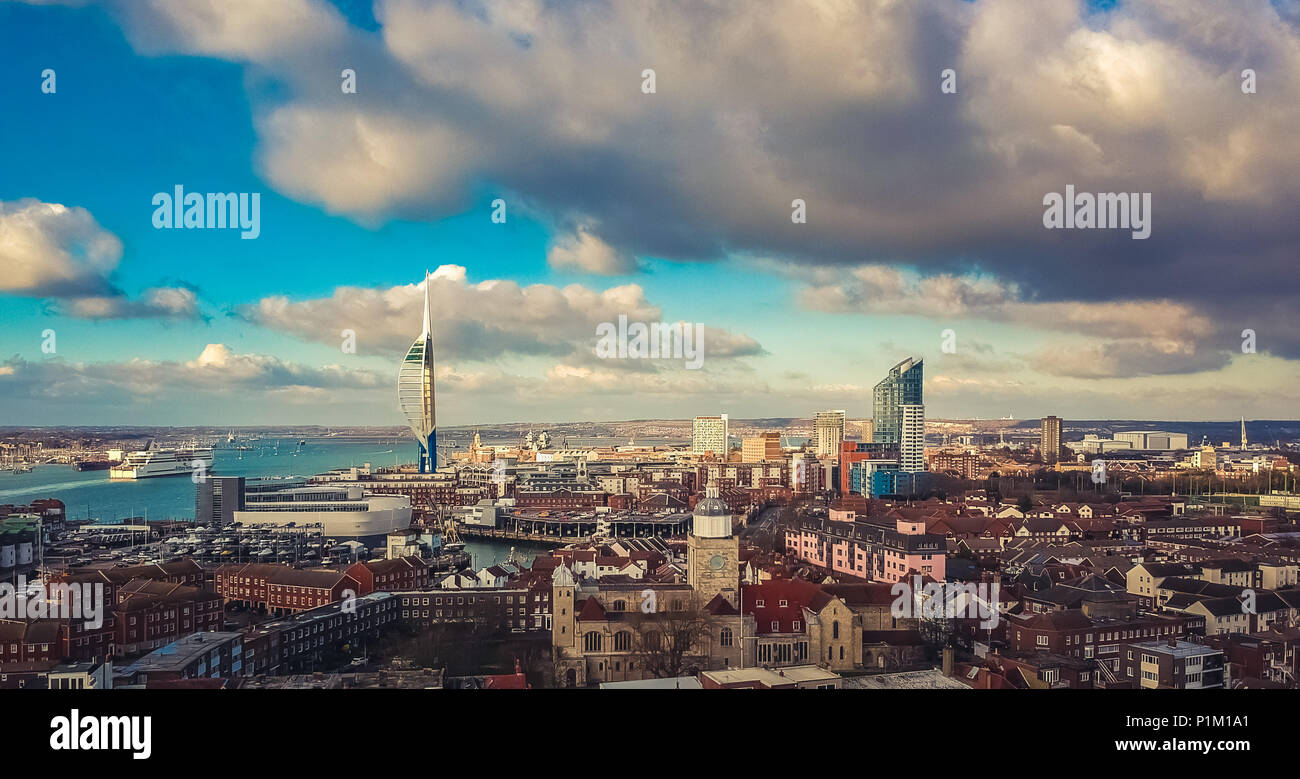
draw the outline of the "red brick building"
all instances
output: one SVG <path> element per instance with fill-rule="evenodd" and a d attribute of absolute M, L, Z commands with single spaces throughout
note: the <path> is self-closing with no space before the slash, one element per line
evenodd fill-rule
<path fill-rule="evenodd" d="M 193 633 L 220 630 L 224 617 L 222 599 L 216 594 L 193 587 L 159 581 L 136 579 L 118 589 L 119 600 L 113 611 L 113 619 L 115 626 L 113 652 L 118 656 L 151 651 Z"/>
<path fill-rule="evenodd" d="M 217 592 L 227 603 L 234 602 L 250 608 L 262 609 L 275 614 L 284 614 L 308 610 L 342 600 L 349 592 L 358 597 L 362 595 L 360 581 L 345 572 L 321 569 L 303 570 L 281 565 L 253 563 L 224 565 L 217 569 L 214 578 Z"/>
<path fill-rule="evenodd" d="M 118 602 L 118 589 L 132 580 L 143 579 L 200 588 L 204 586 L 206 575 L 204 569 L 192 559 L 186 558 L 165 563 L 119 568 L 73 569 L 68 572 L 51 576 L 51 583 L 103 584 L 105 604 L 114 604 Z"/>
<path fill-rule="evenodd" d="M 1120 654 L 1125 645 L 1138 642 L 1184 637 L 1188 633 L 1186 616 L 1140 613 L 1136 616 L 1118 619 L 1092 619 L 1076 609 L 1038 614 L 1008 616 L 1006 639 L 1011 650 L 1023 652 L 1046 652 L 1105 663 L 1112 672 L 1118 673 Z"/>
<path fill-rule="evenodd" d="M 598 490 L 578 490 L 566 488 L 543 491 L 517 491 L 515 495 L 517 508 L 575 509 L 596 507 L 605 505 L 606 493 Z"/>
<path fill-rule="evenodd" d="M 0 664 L 8 664 L 55 661 L 61 660 L 60 621 L 51 619 L 39 620 L 0 620 Z"/>
<path fill-rule="evenodd" d="M 360 584 L 359 595 L 367 595 L 376 591 L 391 591 L 424 589 L 429 583 L 429 566 L 420 558 L 413 555 L 396 559 L 359 562 L 346 569 L 346 573 Z"/>

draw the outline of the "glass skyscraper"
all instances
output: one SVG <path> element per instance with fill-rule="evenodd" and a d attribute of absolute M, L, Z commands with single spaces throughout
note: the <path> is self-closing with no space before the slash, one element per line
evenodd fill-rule
<path fill-rule="evenodd" d="M 886 378 L 875 385 L 873 392 L 873 442 L 899 446 L 903 441 L 904 423 L 903 406 L 923 406 L 923 362 L 909 357 L 892 368 Z"/>

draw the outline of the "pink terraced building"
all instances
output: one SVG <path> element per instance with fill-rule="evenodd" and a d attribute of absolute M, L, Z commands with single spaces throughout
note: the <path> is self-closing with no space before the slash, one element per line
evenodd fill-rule
<path fill-rule="evenodd" d="M 808 517 L 799 519 L 795 526 L 785 531 L 786 552 L 802 561 L 836 572 L 872 581 L 896 582 L 905 579 L 910 571 L 925 574 L 938 581 L 945 581 L 947 544 L 943 536 L 926 533 L 923 521 L 898 517 L 892 527 L 856 519 L 854 512 L 831 509 L 828 517 Z"/>

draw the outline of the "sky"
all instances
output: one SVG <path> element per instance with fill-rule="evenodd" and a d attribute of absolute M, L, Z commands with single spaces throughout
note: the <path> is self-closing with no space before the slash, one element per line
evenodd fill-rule
<path fill-rule="evenodd" d="M 1020 0 L 662 2 L 327 0 L 0 1 L 0 425 L 400 425 L 395 386 L 398 361 L 420 329 L 426 271 L 430 271 L 440 424 L 691 417 L 805 417 L 827 407 L 869 417 L 871 387 L 906 356 L 925 359 L 927 416 L 934 418 L 1040 417 L 1186 420 L 1300 418 L 1300 219 L 1300 3 L 1261 0 L 1037 1 L 1031 15 Z M 1075 192 L 1150 194 L 1150 238 L 1135 241 L 1129 229 L 1046 229 L 1044 197 Z M 704 360 L 601 358 L 596 329 L 619 320 L 703 326 Z M 258 194 L 258 236 L 227 228 L 158 226 L 156 195 L 184 192 Z"/>

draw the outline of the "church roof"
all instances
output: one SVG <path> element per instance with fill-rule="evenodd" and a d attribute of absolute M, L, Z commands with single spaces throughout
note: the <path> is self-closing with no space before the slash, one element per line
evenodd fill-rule
<path fill-rule="evenodd" d="M 710 482 L 706 489 L 706 496 L 697 502 L 694 511 L 694 516 L 698 518 L 711 517 L 730 517 L 732 512 L 719 496 L 719 488 L 716 482 Z"/>
<path fill-rule="evenodd" d="M 731 512 L 726 505 L 720 498 L 714 497 L 706 497 L 698 502 L 693 512 L 695 517 L 730 516 Z"/>
<path fill-rule="evenodd" d="M 585 600 L 579 612 L 578 617 L 578 621 L 602 621 L 606 619 L 606 612 L 603 606 L 595 596 L 591 596 Z"/>
<path fill-rule="evenodd" d="M 705 607 L 705 611 L 714 616 L 730 616 L 740 614 L 733 604 L 721 594 L 717 594 Z"/>

